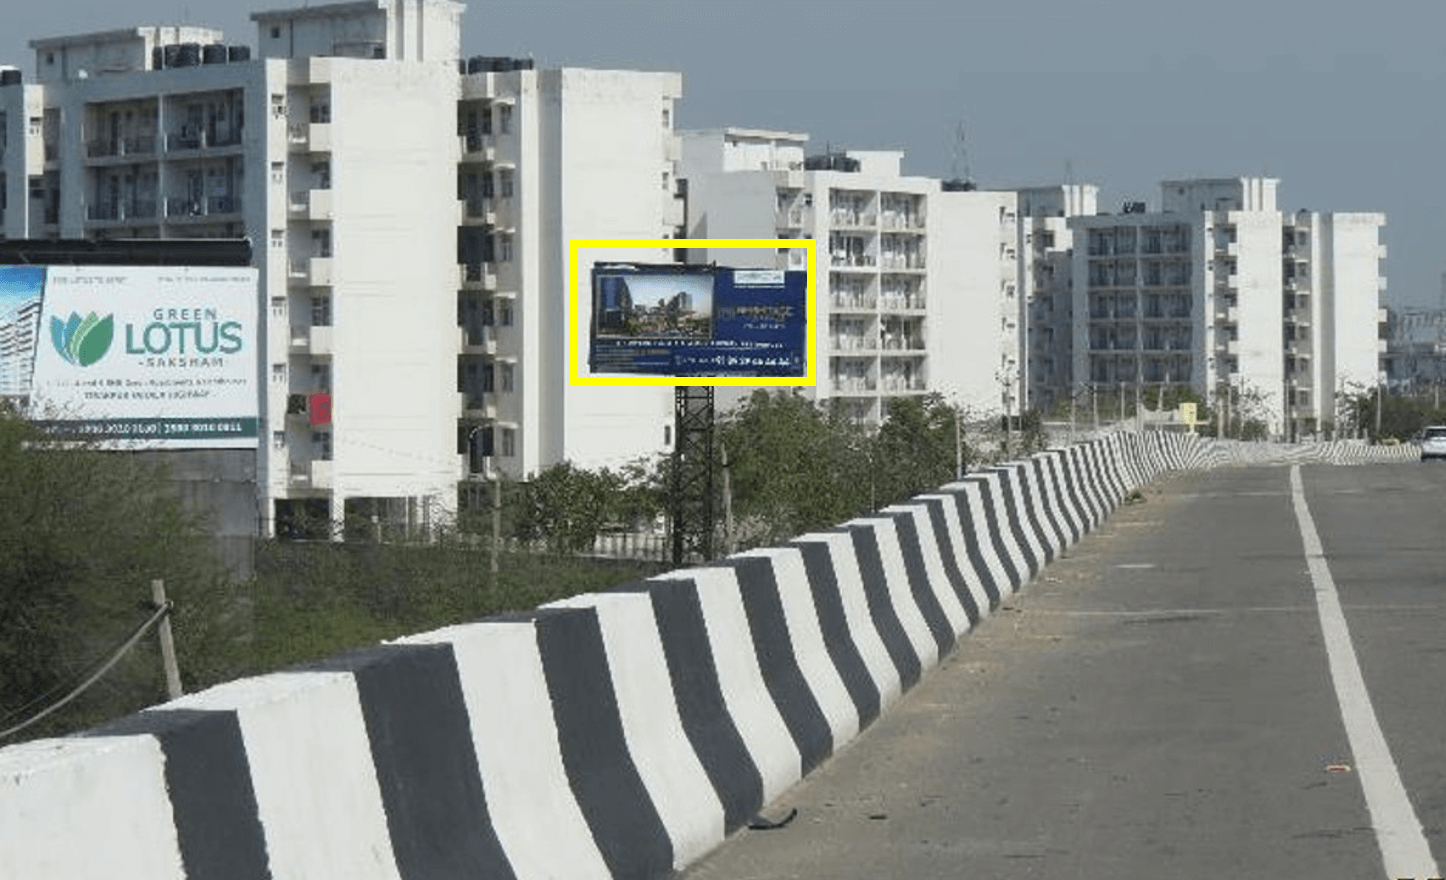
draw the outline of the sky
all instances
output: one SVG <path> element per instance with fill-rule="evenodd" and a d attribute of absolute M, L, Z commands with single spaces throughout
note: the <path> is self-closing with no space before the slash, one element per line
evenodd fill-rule
<path fill-rule="evenodd" d="M 1097 184 L 1103 211 L 1140 199 L 1157 209 L 1160 180 L 1199 177 L 1270 176 L 1279 179 L 1279 206 L 1285 210 L 1383 212 L 1388 305 L 1439 307 L 1446 264 L 1446 195 L 1442 87 L 1446 82 L 1446 4 L 1429 0 L 1219 0 L 1187 4 L 1164 0 L 487 0 L 475 0 L 463 15 L 463 55 L 531 56 L 540 65 L 680 71 L 684 93 L 675 117 L 678 128 L 752 127 L 807 132 L 812 148 L 904 149 L 904 173 L 935 177 L 969 176 L 983 189 L 1072 182 Z M 221 27 L 230 42 L 256 44 L 250 12 L 304 4 L 297 0 L 57 0 L 47 3 L 10 3 L 0 33 L 0 61 L 33 70 L 29 39 L 141 25 L 185 23 Z"/>

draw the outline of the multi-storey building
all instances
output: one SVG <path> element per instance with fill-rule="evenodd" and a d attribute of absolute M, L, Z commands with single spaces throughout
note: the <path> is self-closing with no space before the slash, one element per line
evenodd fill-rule
<path fill-rule="evenodd" d="M 259 364 L 264 439 L 258 452 L 259 527 L 263 534 L 295 532 L 309 522 L 366 521 L 392 530 L 424 530 L 456 505 L 459 482 L 492 466 L 519 477 L 571 456 L 585 465 L 661 450 L 670 409 L 658 394 L 566 386 L 567 238 L 664 237 L 682 223 L 673 181 L 672 105 L 681 91 L 678 74 L 529 69 L 531 64 L 460 58 L 460 2 L 418 0 L 408 3 L 347 3 L 254 13 L 259 49 L 225 44 L 221 31 L 198 27 L 149 27 L 33 41 L 36 75 L 26 84 L 12 70 L 0 85 L 0 232 L 11 238 L 250 238 L 259 279 L 266 348 Z"/>
<path fill-rule="evenodd" d="M 976 410 L 999 412 L 1010 401 L 1017 401 L 1017 311 L 1015 307 L 1015 194 L 946 189 L 939 180 L 901 175 L 902 152 L 852 151 L 805 157 L 806 134 L 732 128 L 683 133 L 682 172 L 688 187 L 688 238 L 815 238 L 817 264 L 812 267 L 817 313 L 813 330 L 819 359 L 816 398 L 833 400 L 859 422 L 876 424 L 885 416 L 888 399 L 935 392 Z M 704 258 L 724 264 L 803 268 L 801 250 L 775 255 L 713 249 Z"/>
<path fill-rule="evenodd" d="M 464 328 L 464 351 L 459 366 L 466 433 L 481 429 L 474 451 L 488 450 L 507 473 L 518 478 L 564 459 L 585 466 L 605 466 L 668 449 L 673 415 L 671 390 L 653 387 L 572 387 L 568 385 L 568 242 L 574 239 L 667 239 L 681 234 L 684 208 L 677 181 L 678 142 L 672 124 L 675 103 L 682 93 L 679 74 L 575 69 L 535 70 L 526 64 L 491 64 L 500 71 L 477 71 L 464 78 L 459 118 L 462 151 L 458 190 L 463 201 L 459 319 Z M 674 260 L 671 248 L 583 253 L 579 265 L 578 327 L 590 326 L 590 263 L 603 258 L 659 263 Z M 588 375 L 584 351 L 580 373 Z"/>
<path fill-rule="evenodd" d="M 1384 259 L 1387 247 L 1379 242 L 1385 216 L 1379 213 L 1323 213 L 1300 211 L 1283 217 L 1282 238 L 1284 301 L 1285 386 L 1283 390 L 1287 433 L 1292 436 L 1319 431 L 1340 420 L 1346 396 L 1359 395 L 1385 379 L 1387 313 L 1377 294 L 1385 289 Z"/>
<path fill-rule="evenodd" d="M 1073 332 L 1072 263 L 1073 236 L 1067 218 L 1096 214 L 1098 187 L 1087 183 L 1018 188 L 1019 303 L 1021 311 L 1021 384 L 1026 409 L 1050 410 L 1079 392 L 1072 381 Z"/>
<path fill-rule="evenodd" d="M 17 398 L 26 395 L 30 387 L 33 370 L 33 359 L 38 332 L 40 315 L 40 303 L 38 299 L 23 301 L 0 315 L 0 397 Z"/>
<path fill-rule="evenodd" d="M 1161 211 L 1147 212 L 1143 203 L 1126 203 L 1124 213 L 1073 218 L 1074 360 L 1074 381 L 1125 394 L 1163 385 L 1186 385 L 1211 397 L 1228 386 L 1232 397 L 1252 401 L 1253 413 L 1276 435 L 1314 429 L 1332 415 L 1336 395 L 1353 384 L 1374 385 L 1378 375 L 1381 273 L 1380 214 L 1284 215 L 1276 208 L 1276 179 L 1235 178 L 1163 182 Z"/>

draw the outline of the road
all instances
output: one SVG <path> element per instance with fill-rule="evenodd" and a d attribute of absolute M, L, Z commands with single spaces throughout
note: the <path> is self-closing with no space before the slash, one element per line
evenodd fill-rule
<path fill-rule="evenodd" d="M 743 830 L 681 876 L 687 880 L 942 878 L 1342 878 L 1423 877 L 1446 862 L 1446 485 L 1446 464 L 1409 463 L 1352 467 L 1308 466 L 1298 469 L 1306 509 L 1325 554 L 1312 574 L 1288 467 L 1234 468 L 1169 476 L 1147 489 L 1144 502 L 1126 506 L 1003 605 L 883 718 L 765 811 L 767 817 L 797 816 L 777 830 Z M 1353 660 L 1365 692 L 1349 685 Z M 1344 613 L 1332 619 L 1331 596 Z"/>

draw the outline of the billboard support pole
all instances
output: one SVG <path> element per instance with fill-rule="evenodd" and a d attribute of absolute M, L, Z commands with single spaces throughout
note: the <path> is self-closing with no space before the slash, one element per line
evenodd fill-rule
<path fill-rule="evenodd" d="M 680 566 L 695 558 L 703 562 L 712 558 L 712 542 L 714 527 L 713 492 L 714 388 L 710 386 L 676 386 L 675 391 L 675 440 L 672 475 L 672 564 Z"/>

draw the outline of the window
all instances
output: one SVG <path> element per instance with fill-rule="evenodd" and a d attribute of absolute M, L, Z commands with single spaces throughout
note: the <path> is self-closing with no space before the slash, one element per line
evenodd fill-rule
<path fill-rule="evenodd" d="M 513 258 L 513 250 L 512 237 L 509 235 L 499 235 L 497 238 L 497 258 L 499 262 L 511 262 Z"/>
<path fill-rule="evenodd" d="M 501 432 L 501 450 L 500 454 L 504 457 L 514 457 L 516 453 L 515 448 L 516 433 L 514 429 L 508 428 L 504 428 Z"/>
<path fill-rule="evenodd" d="M 664 170 L 661 174 L 661 188 L 665 191 L 669 190 L 670 173 Z"/>
<path fill-rule="evenodd" d="M 329 259 L 332 255 L 331 233 L 329 229 L 318 229 L 312 231 L 311 236 L 316 256 Z"/>
<path fill-rule="evenodd" d="M 498 111 L 497 126 L 499 132 L 503 134 L 507 134 L 511 132 L 511 127 L 513 111 L 512 105 L 502 104 L 497 107 Z"/>
<path fill-rule="evenodd" d="M 284 449 L 286 444 L 286 437 L 284 431 L 274 431 L 272 437 L 273 448 L 278 449 Z"/>
<path fill-rule="evenodd" d="M 497 176 L 497 193 L 498 197 L 506 199 L 512 198 L 514 193 L 514 180 L 511 171 L 500 171 Z"/>
<path fill-rule="evenodd" d="M 274 363 L 271 370 L 272 380 L 275 382 L 285 382 L 287 367 L 285 363 Z"/>
<path fill-rule="evenodd" d="M 319 295 L 311 297 L 311 325 L 320 327 L 331 326 L 332 320 L 331 297 L 327 295 Z"/>
<path fill-rule="evenodd" d="M 662 110 L 662 125 L 666 128 L 670 127 L 671 123 L 671 119 L 670 108 L 664 107 Z"/>
<path fill-rule="evenodd" d="M 278 229 L 272 229 L 270 233 L 270 239 L 271 247 L 278 248 L 285 246 L 285 234 L 284 230 Z"/>
<path fill-rule="evenodd" d="M 311 372 L 313 388 L 319 391 L 329 391 L 331 388 L 331 370 L 329 364 L 321 363 L 311 365 Z"/>
<path fill-rule="evenodd" d="M 271 39 L 280 39 L 281 33 L 281 28 L 278 26 L 272 26 L 270 29 L 270 35 Z"/>
<path fill-rule="evenodd" d="M 271 162 L 271 183 L 279 185 L 284 183 L 284 162 Z"/>
<path fill-rule="evenodd" d="M 325 432 L 313 432 L 311 436 L 311 440 L 316 452 L 316 456 L 319 460 L 328 461 L 332 459 L 333 452 L 332 437 L 331 431 Z"/>
<path fill-rule="evenodd" d="M 500 365 L 500 388 L 503 393 L 512 393 L 515 389 L 514 376 L 515 370 L 512 364 L 504 363 Z"/>
<path fill-rule="evenodd" d="M 513 309 L 510 301 L 504 300 L 501 304 L 499 312 L 499 325 L 509 327 L 513 325 Z"/>

